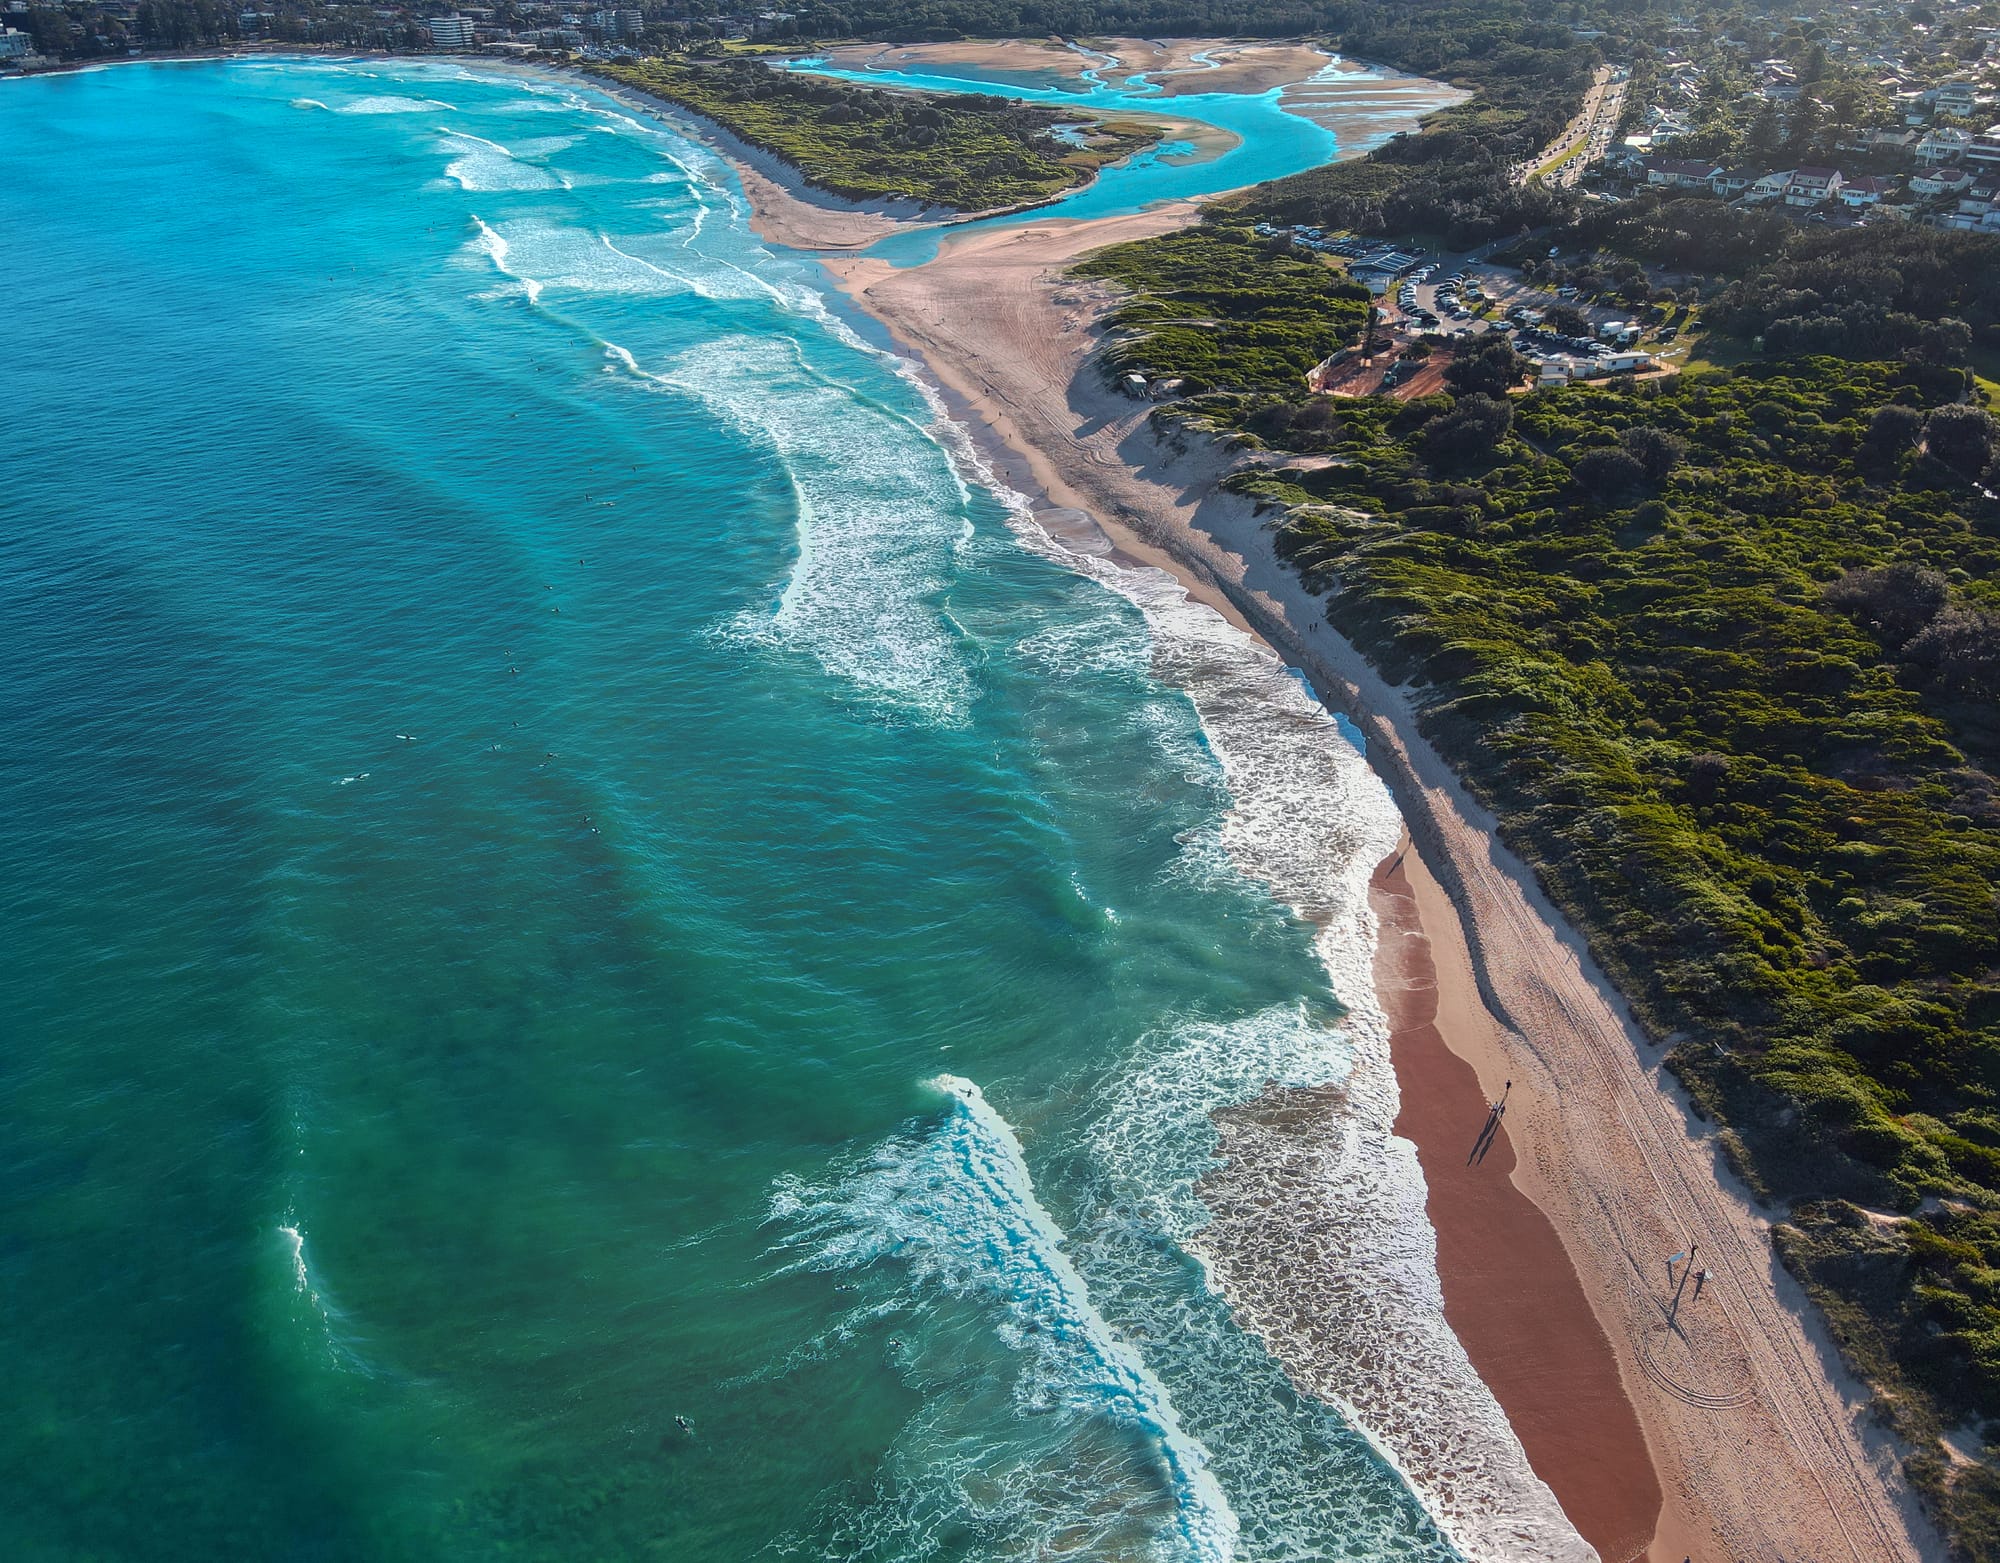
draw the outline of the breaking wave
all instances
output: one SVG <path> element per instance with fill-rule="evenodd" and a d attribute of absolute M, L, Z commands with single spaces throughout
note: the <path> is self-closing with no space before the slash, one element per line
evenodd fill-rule
<path fill-rule="evenodd" d="M 1002 1555 L 1046 1557 L 1060 1530 L 1080 1556 L 1132 1555 L 1201 1563 L 1226 1563 L 1234 1557 L 1239 1522 L 1209 1469 L 1208 1452 L 1184 1431 L 1166 1390 L 1133 1346 L 1118 1336 L 1094 1305 L 1084 1281 L 1066 1255 L 1064 1235 L 1036 1196 L 1018 1138 L 972 1082 L 945 1075 L 931 1083 L 948 1099 L 946 1117 L 928 1133 L 891 1141 L 841 1183 L 820 1189 L 795 1182 L 779 1189 L 771 1217 L 786 1227 L 792 1268 L 853 1271 L 890 1259 L 904 1266 L 919 1287 L 974 1301 L 989 1313 L 993 1329 L 1023 1360 L 1013 1391 L 1017 1407 L 1032 1417 L 1053 1417 L 1076 1433 L 1095 1421 L 1135 1434 L 1170 1502 L 1165 1506 L 1085 1436 L 1047 1440 L 1034 1459 L 1018 1459 L 1000 1484 L 971 1482 L 975 1463 L 954 1471 L 933 1470 L 902 1502 L 936 1502 L 940 1492 L 1014 1542 Z M 891 1505 L 907 1534 L 924 1537 L 935 1524 L 912 1525 L 908 1508 Z M 924 1438 L 925 1457 L 906 1446 L 904 1457 L 933 1459 L 953 1441 Z M 1078 1460 L 1092 1480 L 1077 1484 Z"/>

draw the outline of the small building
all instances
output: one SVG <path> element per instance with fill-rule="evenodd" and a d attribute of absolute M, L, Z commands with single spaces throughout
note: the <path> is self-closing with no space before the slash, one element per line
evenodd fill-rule
<path fill-rule="evenodd" d="M 1842 187 L 1839 194 L 1840 200 L 1849 207 L 1858 208 L 1879 205 L 1883 199 L 1895 191 L 1894 181 L 1871 175 L 1846 182 Z"/>
<path fill-rule="evenodd" d="M 1746 170 L 1726 170 L 1716 174 L 1710 182 L 1710 188 L 1718 195 L 1732 200 L 1746 193 L 1759 177 Z"/>
<path fill-rule="evenodd" d="M 1844 179 L 1839 171 L 1831 168 L 1803 167 L 1795 171 L 1783 197 L 1788 206 L 1803 207 L 1814 206 L 1838 196 L 1844 185 Z"/>
<path fill-rule="evenodd" d="M 1970 140 L 1963 151 L 1966 162 L 1990 166 L 2000 165 L 2000 124 L 1995 124 Z"/>
<path fill-rule="evenodd" d="M 1907 183 L 1910 193 L 1921 196 L 1955 196 L 1970 189 L 1975 178 L 1969 170 L 1958 167 L 1934 169 L 1912 175 Z"/>

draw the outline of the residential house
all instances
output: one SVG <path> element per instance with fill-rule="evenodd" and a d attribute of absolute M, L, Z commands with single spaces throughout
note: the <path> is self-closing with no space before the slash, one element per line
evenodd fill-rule
<path fill-rule="evenodd" d="M 1971 139 L 1965 147 L 1964 158 L 1966 162 L 1991 167 L 2000 166 L 2000 124 L 1995 124 Z"/>
<path fill-rule="evenodd" d="M 1935 113 L 1965 116 L 1972 114 L 1978 95 L 1978 84 L 1970 80 L 1959 79 L 1940 84 L 1926 94 Z"/>
<path fill-rule="evenodd" d="M 1975 177 L 1969 170 L 1954 167 L 1923 171 L 1912 175 L 1907 183 L 1910 193 L 1920 196 L 1957 195 L 1970 189 Z"/>
<path fill-rule="evenodd" d="M 1785 190 L 1784 199 L 1787 206 L 1802 207 L 1814 206 L 1839 196 L 1844 184 L 1843 177 L 1839 171 L 1831 168 L 1804 167 L 1795 171 L 1792 180 Z"/>
<path fill-rule="evenodd" d="M 1758 176 L 1746 170 L 1727 170 L 1717 173 L 1710 182 L 1710 188 L 1718 195 L 1731 199 L 1741 196 L 1756 182 Z"/>
<path fill-rule="evenodd" d="M 1955 128 L 1938 128 L 1928 132 L 1917 145 L 1913 155 L 1919 166 L 1936 167 L 1960 162 L 1972 138 L 1970 132 Z"/>
<path fill-rule="evenodd" d="M 1725 171 L 1712 161 L 1650 158 L 1643 163 L 1647 185 L 1688 189 L 1709 188 L 1715 178 Z"/>
<path fill-rule="evenodd" d="M 1876 129 L 1858 129 L 1841 139 L 1840 146 L 1844 150 L 1862 154 L 1880 153 L 1885 154 L 1908 154 L 1920 138 L 1916 131 L 1905 129 Z"/>
<path fill-rule="evenodd" d="M 1744 193 L 1743 199 L 1750 202 L 1761 202 L 1779 199 L 1784 196 L 1793 178 L 1793 171 L 1788 170 L 1768 173 L 1755 180 Z"/>
<path fill-rule="evenodd" d="M 1849 207 L 1858 208 L 1877 205 L 1895 189 L 1894 181 L 1876 176 L 1864 176 L 1844 183 L 1839 192 L 1839 199 Z"/>

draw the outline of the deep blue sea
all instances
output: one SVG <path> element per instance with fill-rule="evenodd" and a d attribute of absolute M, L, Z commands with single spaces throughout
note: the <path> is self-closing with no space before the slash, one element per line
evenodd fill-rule
<path fill-rule="evenodd" d="M 1266 1559 L 1434 1563 L 1459 1555 L 1383 1451 L 1412 1446 L 1305 1393 L 1233 1317 L 1200 1244 L 1215 1108 L 1349 1075 L 1368 1008 L 1365 876 L 1397 837 L 1387 793 L 1296 678 L 1165 581 L 1063 553 L 982 472 L 909 370 L 829 301 L 816 266 L 758 243 L 730 173 L 689 141 L 573 84 L 412 63 L 239 60 L 0 81 L 0 345 L 8 418 L 0 453 L 0 926 L 7 930 L 0 1079 L 0 1555 L 13 1560 Z M 1376 1235 L 1432 1293 L 1419 1185 L 1416 1225 L 1356 1225 L 1357 1267 Z M 1407 1427 L 1434 1431 L 1458 1410 L 1413 1393 Z M 1391 1321 L 1367 1368 L 1393 1379 L 1403 1324 Z"/>

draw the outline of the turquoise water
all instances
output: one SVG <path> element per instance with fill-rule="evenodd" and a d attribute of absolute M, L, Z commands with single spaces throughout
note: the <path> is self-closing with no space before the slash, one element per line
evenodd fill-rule
<path fill-rule="evenodd" d="M 1166 97 L 1157 81 L 1139 73 L 1108 80 L 1080 60 L 1079 74 L 1015 73 L 955 65 L 916 69 L 891 64 L 865 69 L 840 68 L 812 58 L 793 62 L 791 69 L 840 79 L 931 92 L 976 92 L 1104 115 L 1167 113 L 1213 126 L 1236 138 L 1234 144 L 1214 155 L 1198 155 L 1190 142 L 1168 141 L 1104 170 L 1093 183 L 1051 205 L 988 222 L 993 225 L 1041 220 L 1053 215 L 1079 219 L 1115 215 L 1163 202 L 1208 196 L 1285 176 L 1332 161 L 1342 151 L 1355 156 L 1383 140 L 1379 117 L 1386 112 L 1409 113 L 1449 101 L 1454 94 L 1423 83 L 1413 94 L 1411 78 L 1387 78 L 1366 69 L 1340 72 L 1343 108 L 1354 125 L 1346 146 L 1332 128 L 1283 107 L 1286 89 L 1274 88 L 1264 93 L 1185 93 Z M 892 236 L 872 246 L 869 253 L 901 265 L 918 264 L 934 256 L 941 235 L 928 230 Z M 1380 97 L 1356 87 L 1387 80 Z"/>
<path fill-rule="evenodd" d="M 1366 958 L 1356 885 L 1394 838 L 1395 816 L 1351 745 L 1282 668 L 1165 583 L 1062 554 L 989 487 L 911 377 L 823 301 L 816 271 L 755 242 L 729 174 L 687 141 L 570 86 L 409 64 L 263 61 L 111 69 L 0 84 L 5 442 L 0 887 L 9 937 L 0 1084 L 0 1280 L 10 1413 L 0 1425 L 0 1555 L 18 1559 L 1005 1558 L 1444 1560 L 1454 1549 L 1376 1448 L 1237 1327 L 1197 1257 L 1214 1108 L 1347 1071 Z"/>

